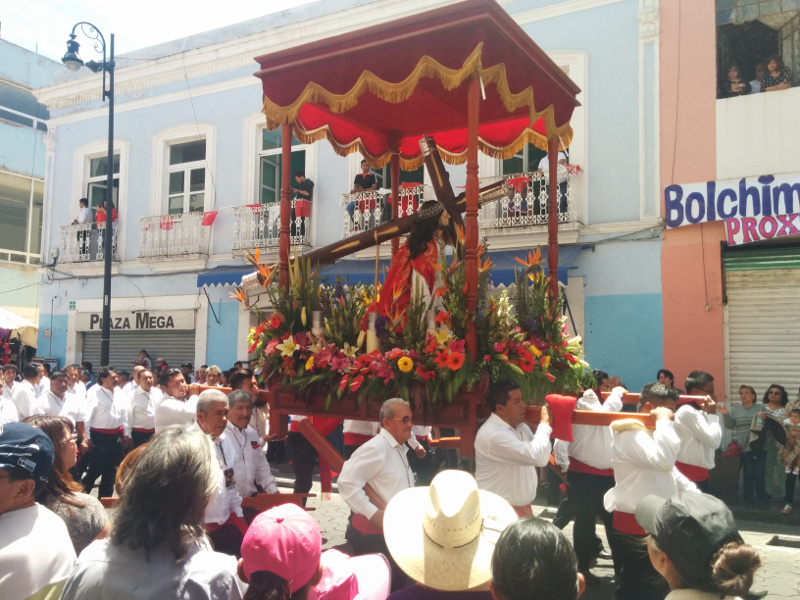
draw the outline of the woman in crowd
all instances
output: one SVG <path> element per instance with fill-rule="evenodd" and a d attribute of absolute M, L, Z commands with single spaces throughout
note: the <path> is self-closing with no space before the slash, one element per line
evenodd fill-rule
<path fill-rule="evenodd" d="M 752 89 L 751 85 L 740 77 L 740 73 L 739 66 L 735 64 L 730 64 L 728 71 L 728 79 L 722 83 L 720 91 L 720 98 L 726 98 L 750 94 Z"/>
<path fill-rule="evenodd" d="M 753 93 L 758 93 L 762 91 L 762 83 L 764 76 L 766 72 L 766 63 L 762 61 L 756 65 L 755 70 L 755 78 L 749 82 Z"/>
<path fill-rule="evenodd" d="M 785 66 L 780 56 L 776 54 L 769 57 L 767 64 L 767 70 L 761 83 L 761 91 L 775 91 L 791 88 L 791 73 L 788 67 Z"/>
<path fill-rule="evenodd" d="M 723 421 L 725 425 L 731 432 L 732 439 L 742 447 L 741 464 L 743 479 L 743 496 L 745 505 L 750 509 L 757 503 L 759 507 L 766 508 L 768 500 L 765 484 L 765 474 L 766 452 L 755 457 L 750 447 L 750 429 L 753 419 L 761 410 L 760 406 L 755 402 L 756 392 L 752 386 L 742 385 L 739 390 L 741 404 L 732 406 L 728 408 L 723 404 L 717 404 L 717 411 L 723 415 Z"/>
<path fill-rule="evenodd" d="M 139 354 L 139 358 L 142 362 L 142 364 L 145 368 L 147 370 L 152 372 L 152 362 L 149 356 L 149 353 L 144 349 L 142 349 Z"/>
<path fill-rule="evenodd" d="M 766 442 L 764 447 L 766 451 L 765 478 L 765 484 L 768 497 L 771 499 L 773 491 L 784 489 L 783 468 L 777 455 L 783 446 L 774 437 L 772 433 L 768 433 Z M 762 401 L 761 412 L 772 415 L 781 422 L 786 416 L 785 408 L 788 403 L 788 393 L 782 385 L 772 384 L 764 395 Z M 781 474 L 777 483 L 775 475 L 777 469 Z"/>
<path fill-rule="evenodd" d="M 72 422 L 66 417 L 47 414 L 28 417 L 25 422 L 43 431 L 52 441 L 54 449 L 54 458 L 53 467 L 46 486 L 37 497 L 38 502 L 58 515 L 65 522 L 77 556 L 94 540 L 106 537 L 111 529 L 105 510 L 96 497 L 83 493 L 83 487 L 73 479 L 69 471 L 77 463 L 77 449 L 76 436 Z"/>
<path fill-rule="evenodd" d="M 665 600 L 689 599 L 696 600 L 742 599 L 750 591 L 756 570 L 761 566 L 760 557 L 754 548 L 744 542 L 736 527 L 733 516 L 725 503 L 711 495 L 686 492 L 668 499 L 653 495 L 647 496 L 638 503 L 635 512 L 636 521 L 648 532 L 647 544 L 649 556 L 654 567 L 668 583 L 670 591 Z"/>
<path fill-rule="evenodd" d="M 514 522 L 505 529 L 498 539 L 492 559 L 492 576 L 489 588 L 495 600 L 574 600 L 583 592 L 585 585 L 583 577 L 578 571 L 577 559 L 570 543 L 560 530 L 549 522 L 530 516 Z"/>
<path fill-rule="evenodd" d="M 110 537 L 93 543 L 80 556 L 76 567 L 64 587 L 61 600 L 90 600 L 110 598 L 142 599 L 161 598 L 202 598 L 210 600 L 241 599 L 234 557 L 210 550 L 203 528 L 204 511 L 216 489 L 219 468 L 204 432 L 174 425 L 154 436 L 146 446 L 125 482 L 123 494 L 118 505 Z"/>
<path fill-rule="evenodd" d="M 657 381 L 663 385 L 675 389 L 677 389 L 679 393 L 684 394 L 684 390 L 680 389 L 675 386 L 674 377 L 673 373 L 669 370 L 663 368 L 657 372 Z"/>

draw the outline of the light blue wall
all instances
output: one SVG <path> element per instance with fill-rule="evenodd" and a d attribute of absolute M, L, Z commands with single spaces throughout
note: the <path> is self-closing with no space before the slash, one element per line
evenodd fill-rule
<path fill-rule="evenodd" d="M 9 42 L 0 38 L 0 79 L 10 81 L 28 88 L 38 88 L 52 83 L 54 73 L 65 68 L 62 64 Z"/>
<path fill-rule="evenodd" d="M 54 357 L 58 358 L 60 368 L 64 366 L 66 358 L 67 330 L 67 314 L 55 314 L 40 312 L 39 326 L 37 348 L 37 355 L 44 357 Z M 44 337 L 44 333 L 45 329 L 51 329 L 51 336 L 49 339 Z"/>
<path fill-rule="evenodd" d="M 213 306 L 220 320 L 219 325 L 209 309 L 206 364 L 210 365 L 215 364 L 224 369 L 230 368 L 237 359 L 237 346 L 239 341 L 237 336 L 239 311 L 238 302 L 214 302 Z"/>
<path fill-rule="evenodd" d="M 37 306 L 39 302 L 40 275 L 36 269 L 12 264 L 4 264 L 0 276 L 0 306 L 7 307 L 28 307 L 33 308 Z"/>
<path fill-rule="evenodd" d="M 45 147 L 43 141 L 43 132 L 24 126 L 3 121 L 0 125 L 0 169 L 5 170 L 22 175 L 43 178 L 45 169 Z"/>

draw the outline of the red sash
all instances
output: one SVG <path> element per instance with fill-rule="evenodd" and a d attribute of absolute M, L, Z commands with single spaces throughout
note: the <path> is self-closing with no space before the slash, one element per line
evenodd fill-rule
<path fill-rule="evenodd" d="M 692 465 L 677 461 L 675 465 L 679 471 L 691 481 L 696 482 L 702 482 L 708 480 L 709 476 L 709 470 L 698 466 Z"/>
<path fill-rule="evenodd" d="M 354 528 L 363 534 L 368 535 L 383 535 L 383 529 L 376 527 L 365 515 L 353 513 L 352 524 Z"/>
<path fill-rule="evenodd" d="M 634 535 L 647 535 L 647 533 L 638 523 L 635 518 L 634 514 L 620 511 L 614 511 L 613 516 L 613 528 L 618 532 Z"/>
<path fill-rule="evenodd" d="M 244 536 L 248 527 L 246 521 L 234 513 L 230 513 L 229 517 L 225 522 L 220 524 L 210 523 L 205 524 L 205 529 L 211 532 L 215 531 L 226 525 L 234 525 L 242 534 Z"/>
<path fill-rule="evenodd" d="M 363 434 L 344 432 L 344 444 L 350 446 L 360 446 L 370 440 L 374 436 Z"/>
<path fill-rule="evenodd" d="M 146 434 L 155 433 L 155 429 L 145 428 L 132 428 L 132 432 L 142 433 Z"/>
<path fill-rule="evenodd" d="M 122 434 L 124 428 L 120 427 L 119 428 L 113 429 L 91 428 L 90 427 L 90 431 L 107 435 L 111 435 Z"/>
<path fill-rule="evenodd" d="M 573 457 L 569 457 L 570 462 L 569 465 L 569 470 L 578 473 L 589 474 L 610 477 L 614 477 L 613 469 L 597 469 Z"/>

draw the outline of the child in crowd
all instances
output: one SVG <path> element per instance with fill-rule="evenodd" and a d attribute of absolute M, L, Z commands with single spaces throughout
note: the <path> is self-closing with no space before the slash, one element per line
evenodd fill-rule
<path fill-rule="evenodd" d="M 781 510 L 782 514 L 789 514 L 792 509 L 795 484 L 800 472 L 800 432 L 800 408 L 795 408 L 790 411 L 787 419 L 784 420 L 784 426 L 787 432 L 787 443 L 781 449 L 778 456 L 785 467 L 786 478 L 785 493 L 785 507 Z"/>

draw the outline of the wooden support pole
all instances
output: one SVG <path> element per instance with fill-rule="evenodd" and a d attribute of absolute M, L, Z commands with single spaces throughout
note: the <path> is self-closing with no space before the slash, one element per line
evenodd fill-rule
<path fill-rule="evenodd" d="M 397 219 L 399 215 L 400 197 L 399 199 L 400 183 L 400 169 L 399 150 L 400 136 L 398 131 L 391 131 L 389 138 L 389 143 L 391 151 L 390 165 L 391 191 L 392 204 L 391 211 L 393 221 Z M 391 241 L 391 254 L 393 258 L 399 249 L 399 237 L 393 237 Z"/>
<path fill-rule="evenodd" d="M 280 213 L 279 266 L 280 264 L 279 284 L 288 290 L 289 284 L 290 225 L 291 211 L 290 193 L 291 185 L 291 154 L 292 132 L 291 124 L 283 124 L 281 128 L 281 141 L 282 145 L 281 164 L 281 185 L 280 196 L 281 200 Z"/>
<path fill-rule="evenodd" d="M 552 298 L 556 299 L 559 293 L 558 284 L 558 211 L 559 207 L 558 198 L 558 160 L 559 138 L 555 136 L 549 139 L 548 144 L 549 179 L 548 214 L 548 260 L 550 291 Z"/>
<path fill-rule="evenodd" d="M 477 255 L 478 241 L 478 195 L 479 191 L 478 178 L 478 132 L 479 118 L 480 84 L 479 74 L 475 72 L 469 81 L 467 110 L 468 122 L 468 143 L 466 173 L 466 209 L 465 256 L 465 274 L 467 291 L 466 304 L 467 315 L 466 332 L 466 350 L 471 360 L 475 361 L 477 354 L 477 336 L 475 324 L 475 315 L 477 307 L 478 291 L 478 259 Z"/>

